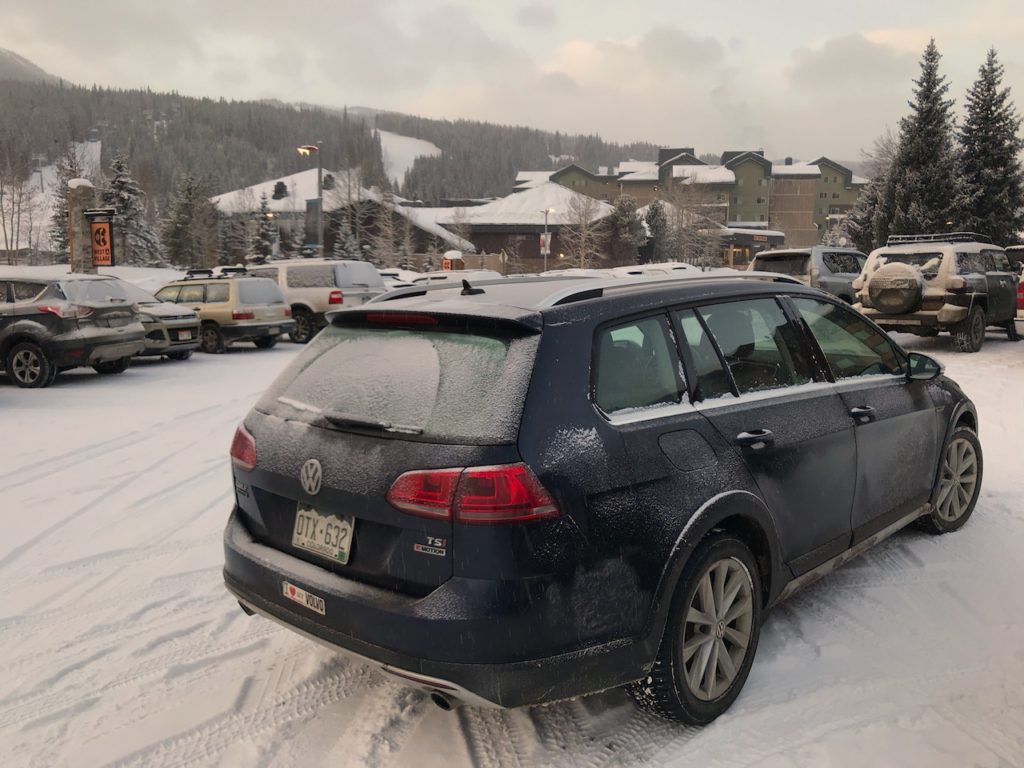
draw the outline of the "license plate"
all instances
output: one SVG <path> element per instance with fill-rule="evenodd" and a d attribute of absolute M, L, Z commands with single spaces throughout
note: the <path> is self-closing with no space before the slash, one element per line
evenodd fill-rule
<path fill-rule="evenodd" d="M 341 564 L 347 564 L 349 558 L 354 531 L 354 519 L 350 516 L 321 515 L 312 507 L 299 505 L 296 513 L 292 541 L 293 546 L 306 550 Z"/>
<path fill-rule="evenodd" d="M 308 608 L 316 612 L 321 615 L 325 615 L 325 601 L 320 597 L 309 592 L 284 580 L 282 583 L 284 597 Z"/>
<path fill-rule="evenodd" d="M 191 340 L 193 337 L 191 330 L 179 330 L 178 333 L 178 340 Z"/>
<path fill-rule="evenodd" d="M 268 334 L 273 335 L 277 335 L 281 332 L 279 327 L 270 327 L 268 330 Z"/>

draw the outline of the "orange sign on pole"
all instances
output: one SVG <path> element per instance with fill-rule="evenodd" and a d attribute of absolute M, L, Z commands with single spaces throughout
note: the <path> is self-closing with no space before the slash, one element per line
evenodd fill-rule
<path fill-rule="evenodd" d="M 94 267 L 108 266 L 114 266 L 113 239 L 112 225 L 110 220 L 90 220 L 92 262 Z"/>

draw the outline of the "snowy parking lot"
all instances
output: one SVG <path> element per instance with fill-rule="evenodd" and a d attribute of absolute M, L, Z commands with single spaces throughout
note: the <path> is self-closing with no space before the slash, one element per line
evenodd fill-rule
<path fill-rule="evenodd" d="M 978 406 L 986 466 L 981 501 L 964 531 L 941 538 L 906 530 L 770 613 L 749 681 L 733 708 L 707 729 L 689 729 L 640 713 L 621 690 L 531 709 L 504 711 L 464 707 L 447 714 L 418 692 L 259 618 L 247 618 L 223 588 L 221 535 L 232 497 L 227 451 L 234 428 L 265 386 L 298 352 L 290 343 L 266 351 L 244 348 L 183 362 L 141 361 L 120 377 L 103 377 L 87 369 L 68 372 L 49 390 L 19 390 L 0 376 L 0 761 L 5 766 L 515 766 L 974 766 L 1024 766 L 1024 504 L 1020 449 L 1024 423 L 1024 347 L 992 332 L 980 354 L 955 354 L 947 338 L 899 340 L 940 359 Z"/>

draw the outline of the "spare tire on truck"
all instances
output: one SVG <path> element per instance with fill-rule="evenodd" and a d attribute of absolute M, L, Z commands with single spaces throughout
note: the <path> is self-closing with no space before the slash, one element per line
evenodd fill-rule
<path fill-rule="evenodd" d="M 908 314 L 917 311 L 921 305 L 924 284 L 924 280 L 919 269 L 907 264 L 892 262 L 881 266 L 868 277 L 868 295 L 872 306 L 881 312 L 888 314 Z"/>

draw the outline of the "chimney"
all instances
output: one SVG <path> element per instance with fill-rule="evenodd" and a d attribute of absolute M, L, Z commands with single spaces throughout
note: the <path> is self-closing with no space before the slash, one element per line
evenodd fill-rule
<path fill-rule="evenodd" d="M 793 158 L 791 157 L 786 157 L 784 163 L 787 166 L 792 166 L 793 162 Z"/>

